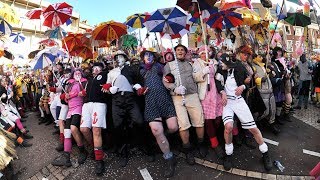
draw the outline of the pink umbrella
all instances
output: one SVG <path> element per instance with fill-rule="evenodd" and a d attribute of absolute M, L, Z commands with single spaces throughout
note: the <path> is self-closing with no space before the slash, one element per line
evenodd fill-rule
<path fill-rule="evenodd" d="M 24 15 L 29 19 L 40 19 L 40 17 L 42 13 L 42 8 L 36 8 L 34 9 L 30 10 Z"/>
<path fill-rule="evenodd" d="M 44 18 L 44 22 L 43 25 L 51 28 L 59 26 L 65 23 L 72 15 L 72 13 L 73 7 L 68 4 L 64 2 L 62 3 L 57 3 L 50 5 L 44 10 L 43 14 Z"/>

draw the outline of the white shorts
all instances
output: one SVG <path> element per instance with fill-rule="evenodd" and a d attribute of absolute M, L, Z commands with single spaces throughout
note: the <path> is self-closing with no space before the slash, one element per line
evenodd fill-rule
<path fill-rule="evenodd" d="M 224 108 L 223 106 L 223 113 L 222 117 L 223 119 L 224 125 L 228 123 L 229 122 L 233 122 L 234 114 L 236 114 L 240 121 L 243 129 L 249 129 L 257 127 L 255 123 L 254 119 L 250 110 L 244 99 L 242 97 L 234 100 L 228 99 L 227 104 Z"/>
<path fill-rule="evenodd" d="M 82 112 L 82 117 L 80 127 L 85 127 L 89 128 L 93 127 L 106 128 L 106 120 L 107 106 L 105 103 L 89 102 L 84 104 L 83 103 Z"/>
<path fill-rule="evenodd" d="M 68 110 L 69 109 L 68 106 L 69 105 L 61 104 L 61 108 L 59 116 L 58 120 L 59 119 L 60 120 L 64 120 L 65 121 L 67 116 Z"/>

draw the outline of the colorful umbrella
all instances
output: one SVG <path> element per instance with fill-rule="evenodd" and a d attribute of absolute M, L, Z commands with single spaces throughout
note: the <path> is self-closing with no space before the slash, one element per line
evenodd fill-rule
<path fill-rule="evenodd" d="M 160 33 L 161 38 L 170 39 L 172 39 L 181 38 L 189 32 L 190 31 L 186 28 L 182 30 L 177 34 L 169 35 L 170 34 Z"/>
<path fill-rule="evenodd" d="M 58 42 L 53 39 L 49 39 L 51 38 L 47 39 L 46 39 L 39 42 L 40 45 L 44 45 L 50 47 L 59 45 L 58 44 Z"/>
<path fill-rule="evenodd" d="M 20 43 L 24 41 L 25 40 L 25 36 L 21 33 L 12 33 L 10 36 L 11 39 L 12 37 L 12 42 L 19 44 Z"/>
<path fill-rule="evenodd" d="M 245 7 L 247 7 L 245 3 L 243 2 L 245 1 L 239 0 L 222 0 L 220 6 L 219 10 L 220 9 L 222 11 L 233 9 Z"/>
<path fill-rule="evenodd" d="M 150 32 L 160 32 L 172 35 L 174 34 L 178 34 L 179 32 L 185 28 L 187 20 L 187 15 L 176 7 L 171 8 L 159 9 L 156 11 L 146 20 L 145 25 L 149 31 Z"/>
<path fill-rule="evenodd" d="M 15 24 L 19 24 L 20 20 L 20 18 L 17 14 L 13 8 L 13 7 L 10 6 L 4 2 L 0 2 L 0 16 L 4 17 L 2 18 L 4 19 L 9 23 Z"/>
<path fill-rule="evenodd" d="M 82 43 L 83 37 L 85 35 L 78 33 L 70 33 L 62 40 L 65 42 L 62 47 L 69 50 L 70 51 L 72 51 L 74 47 L 78 46 L 82 46 L 83 42 Z M 67 49 L 66 47 L 67 45 Z"/>
<path fill-rule="evenodd" d="M 123 35 L 127 34 L 127 28 L 125 24 L 117 22 L 111 21 L 107 21 L 109 22 L 102 23 L 97 27 L 93 30 L 92 35 L 93 39 L 96 40 L 112 41 L 113 40 L 118 39 Z"/>
<path fill-rule="evenodd" d="M 12 32 L 12 26 L 6 21 L 1 17 L 0 18 L 0 37 L 3 36 L 7 35 L 9 36 Z"/>
<path fill-rule="evenodd" d="M 84 59 L 93 59 L 94 56 L 93 55 L 92 49 L 90 47 L 86 46 L 80 46 L 76 47 L 72 52 L 71 50 L 70 55 L 75 56 L 82 57 Z"/>
<path fill-rule="evenodd" d="M 2 56 L 8 59 L 13 60 L 15 57 L 10 51 L 6 50 L 4 50 L 4 55 Z"/>
<path fill-rule="evenodd" d="M 65 23 L 72 15 L 72 13 L 73 7 L 68 4 L 64 2 L 62 3 L 57 3 L 50 5 L 45 9 L 43 13 L 44 19 L 43 25 L 51 28 L 59 26 Z"/>
<path fill-rule="evenodd" d="M 243 21 L 241 15 L 241 14 L 230 11 L 220 11 L 220 12 L 212 14 L 207 22 L 208 25 L 212 28 L 217 28 L 221 30 L 224 28 L 230 29 L 230 28 L 242 25 Z"/>
<path fill-rule="evenodd" d="M 132 35 L 126 35 L 122 36 L 119 40 L 119 43 L 122 48 L 127 49 L 133 49 L 133 48 L 138 46 L 138 42 L 137 38 Z"/>
<path fill-rule="evenodd" d="M 100 47 L 98 48 L 105 47 L 110 47 L 110 43 L 111 45 L 110 41 L 98 40 L 94 40 L 92 37 L 92 32 L 87 32 L 83 34 L 82 40 L 81 40 L 83 45 L 89 46 Z"/>
<path fill-rule="evenodd" d="M 38 50 L 31 51 L 28 55 L 28 58 L 31 59 L 35 58 L 35 57 L 41 50 L 38 49 Z"/>
<path fill-rule="evenodd" d="M 146 17 L 146 15 L 144 14 L 134 14 L 134 15 L 127 17 L 127 19 L 125 23 L 126 25 L 131 27 L 134 28 L 144 28 L 144 25 L 143 24 Z"/>
<path fill-rule="evenodd" d="M 24 15 L 29 19 L 40 19 L 40 17 L 42 13 L 42 8 L 36 8 L 34 9 L 30 10 Z"/>
<path fill-rule="evenodd" d="M 297 13 L 299 12 L 295 13 L 287 13 L 287 18 L 285 18 L 285 21 L 294 26 L 298 26 L 305 27 L 311 24 L 311 20 L 310 17 L 307 16 L 301 13 Z"/>
<path fill-rule="evenodd" d="M 201 13 L 201 15 L 205 23 L 207 21 L 211 14 L 218 12 L 218 8 L 214 8 L 216 7 L 213 8 L 209 10 L 203 10 Z M 192 17 L 189 20 L 190 22 L 198 24 L 201 24 L 200 16 L 200 12 L 198 11 L 194 12 L 192 12 L 190 13 Z"/>
<path fill-rule="evenodd" d="M 64 29 L 59 26 L 60 27 L 56 27 L 55 29 L 45 31 L 44 35 L 50 38 L 59 39 L 63 39 L 67 34 L 67 33 Z"/>
<path fill-rule="evenodd" d="M 252 26 L 252 25 L 260 23 L 261 19 L 260 15 L 253 10 L 246 7 L 242 7 L 244 8 L 239 8 L 233 11 L 240 14 L 241 14 L 243 19 L 243 24 L 241 25 L 247 25 Z"/>
<path fill-rule="evenodd" d="M 181 7 L 183 10 L 191 12 L 197 12 L 199 8 L 198 9 L 198 4 L 199 4 L 200 9 L 201 11 L 205 10 L 209 10 L 213 7 L 217 0 L 185 0 L 178 0 L 176 4 L 176 5 Z M 198 3 L 197 5 L 197 1 Z"/>
<path fill-rule="evenodd" d="M 51 64 L 55 61 L 56 57 L 56 56 L 53 55 L 53 54 L 49 52 L 49 49 L 46 49 L 42 50 L 35 56 L 34 61 L 36 62 L 34 68 L 32 69 L 36 70 L 39 69 L 43 69 L 48 66 L 53 65 Z"/>

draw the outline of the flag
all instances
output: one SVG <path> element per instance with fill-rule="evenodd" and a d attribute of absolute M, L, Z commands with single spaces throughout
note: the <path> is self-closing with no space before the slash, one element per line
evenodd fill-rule
<path fill-rule="evenodd" d="M 300 1 L 302 0 L 288 0 L 286 1 L 291 2 L 299 5 L 303 5 L 304 4 Z"/>
<path fill-rule="evenodd" d="M 279 20 L 285 19 L 287 16 L 287 11 L 288 13 L 286 6 L 286 4 L 284 3 L 282 11 L 281 10 L 281 6 L 278 4 L 277 3 L 276 9 L 276 13 Z"/>

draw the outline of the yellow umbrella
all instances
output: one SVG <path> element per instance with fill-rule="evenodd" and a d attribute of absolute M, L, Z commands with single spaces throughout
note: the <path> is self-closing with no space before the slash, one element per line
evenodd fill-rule
<path fill-rule="evenodd" d="M 16 12 L 15 11 L 13 7 L 3 2 L 0 2 L 0 16 L 1 16 L 9 23 L 15 24 L 19 24 L 20 20 L 20 18 Z"/>
<path fill-rule="evenodd" d="M 246 7 L 242 7 L 244 8 L 239 8 L 233 11 L 240 14 L 241 14 L 243 19 L 243 25 L 247 25 L 252 26 L 252 25 L 260 23 L 261 18 L 260 15 L 253 10 L 250 9 Z"/>

